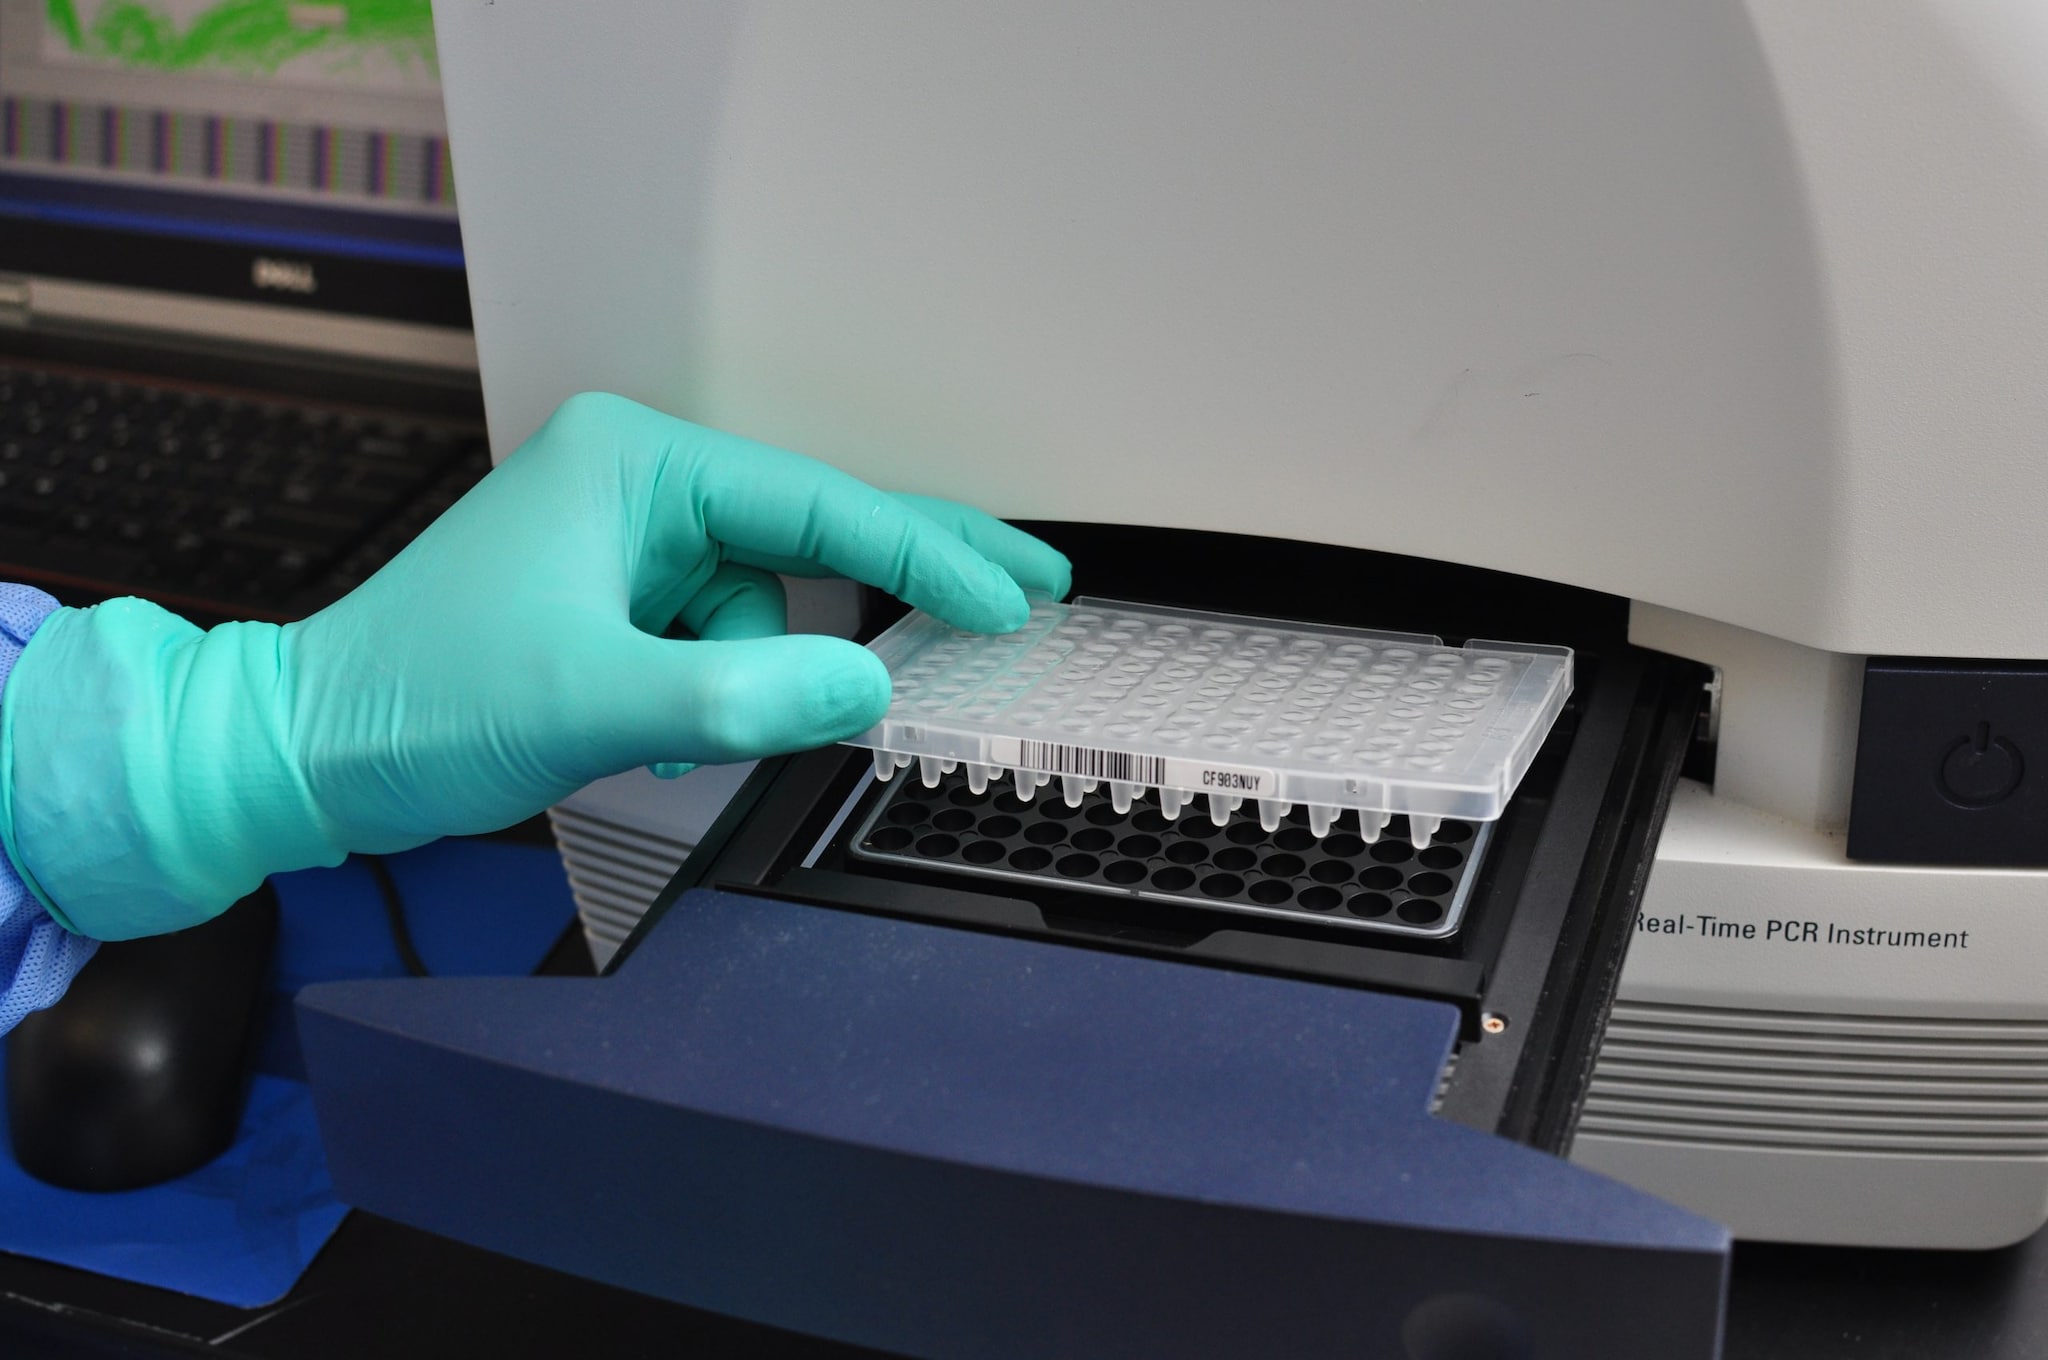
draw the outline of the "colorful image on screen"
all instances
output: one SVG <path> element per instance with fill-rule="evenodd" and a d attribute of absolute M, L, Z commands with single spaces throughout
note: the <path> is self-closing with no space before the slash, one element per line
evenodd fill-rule
<path fill-rule="evenodd" d="M 294 86 L 400 90 L 431 93 L 439 89 L 429 0 L 331 0 L 325 3 L 298 3 L 293 0 L 48 0 L 41 45 L 42 60 L 53 64 L 76 63 L 159 73 L 257 78 Z"/>

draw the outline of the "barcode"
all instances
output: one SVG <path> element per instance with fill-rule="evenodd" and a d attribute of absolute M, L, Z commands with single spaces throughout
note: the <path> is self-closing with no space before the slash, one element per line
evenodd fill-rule
<path fill-rule="evenodd" d="M 1029 769 L 1055 774 L 1154 785 L 1165 782 L 1166 763 L 1163 757 L 1141 756 L 1049 742 L 1021 739 L 1018 764 Z"/>

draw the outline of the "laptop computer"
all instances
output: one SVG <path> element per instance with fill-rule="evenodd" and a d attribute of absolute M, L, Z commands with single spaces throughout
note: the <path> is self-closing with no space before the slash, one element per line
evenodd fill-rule
<path fill-rule="evenodd" d="M 231 617 L 283 620 L 313 612 L 368 575 L 489 468 L 429 4 L 284 3 L 253 9 L 216 0 L 0 0 L 0 578 L 37 583 L 68 604 L 141 594 L 202 622 Z"/>

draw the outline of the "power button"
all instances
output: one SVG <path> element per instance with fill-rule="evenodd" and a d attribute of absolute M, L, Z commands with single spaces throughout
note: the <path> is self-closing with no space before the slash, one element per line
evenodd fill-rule
<path fill-rule="evenodd" d="M 1957 740 L 1944 755 L 1937 775 L 1944 797 L 1964 808 L 1984 808 L 2005 800 L 2018 789 L 2025 775 L 2025 762 L 2019 748 L 2004 735 L 1993 735 L 1989 722 L 1978 722 L 1973 733 Z"/>
<path fill-rule="evenodd" d="M 2048 761 L 2048 663 L 1871 658 L 1866 667 L 1848 844 L 1850 858 L 1883 862 L 2035 866 L 2048 865 L 2048 779 L 2030 768 L 2029 751 Z"/>

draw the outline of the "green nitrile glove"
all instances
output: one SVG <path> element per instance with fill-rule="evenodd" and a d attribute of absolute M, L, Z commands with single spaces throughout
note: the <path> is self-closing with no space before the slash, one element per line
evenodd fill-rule
<path fill-rule="evenodd" d="M 614 396 L 582 395 L 564 404 L 546 426 L 376 576 L 318 616 L 285 627 L 237 622 L 206 631 L 133 599 L 52 614 L 19 659 L 0 703 L 0 841 L 33 890 L 73 930 L 107 940 L 168 931 L 205 919 L 253 889 L 266 874 L 505 827 L 595 779 L 646 763 L 732 761 L 807 748 L 857 734 L 880 719 L 890 695 L 886 671 L 866 649 L 833 637 L 785 636 L 783 594 L 775 573 L 845 575 L 883 588 L 962 627 L 999 633 L 1026 621 L 1023 587 L 1063 596 L 1069 565 L 1050 547 L 983 514 L 942 502 L 892 497 L 804 457 L 699 428 Z M 698 640 L 662 638 L 679 627 Z"/>

